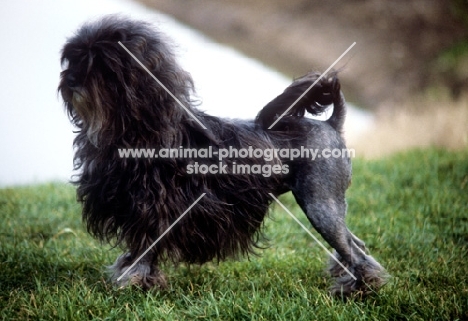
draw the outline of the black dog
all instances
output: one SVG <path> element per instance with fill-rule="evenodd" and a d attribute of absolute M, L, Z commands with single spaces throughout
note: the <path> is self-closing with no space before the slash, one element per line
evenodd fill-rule
<path fill-rule="evenodd" d="M 329 272 L 337 280 L 331 292 L 347 295 L 357 291 L 364 293 L 379 288 L 384 282 L 384 270 L 366 251 L 364 243 L 349 231 L 344 222 L 346 211 L 345 192 L 351 180 L 351 165 L 349 157 L 334 157 L 312 159 L 275 157 L 271 159 L 248 157 L 224 160 L 223 173 L 215 174 L 195 172 L 196 166 L 223 166 L 217 157 L 184 158 L 180 157 L 139 158 L 121 157 L 118 148 L 192 149 L 211 149 L 216 153 L 226 150 L 288 151 L 293 149 L 344 150 L 345 144 L 340 134 L 345 116 L 345 105 L 335 73 L 318 82 L 282 119 L 278 118 L 320 75 L 311 73 L 295 81 L 279 96 L 262 109 L 254 121 L 228 120 L 210 116 L 194 108 L 192 79 L 177 63 L 168 42 L 162 34 L 147 23 L 116 16 L 108 16 L 96 22 L 84 25 L 64 46 L 61 61 L 66 66 L 61 75 L 59 89 L 72 122 L 77 128 L 75 166 L 81 172 L 76 182 L 78 199 L 83 205 L 83 217 L 90 232 L 102 240 L 114 241 L 128 250 L 112 266 L 114 282 L 121 286 L 135 284 L 145 288 L 166 286 L 165 277 L 158 267 L 162 261 L 201 263 L 252 252 L 258 244 L 261 226 L 272 200 L 272 196 L 291 191 L 314 227 L 337 252 Z M 127 271 L 140 255 L 152 245 L 203 193 L 207 193 L 146 255 Z M 321 114 L 330 103 L 334 108 L 332 116 L 325 122 L 304 118 L 304 113 Z M 123 47 L 129 50 L 166 88 L 156 82 Z M 239 165 L 245 170 L 257 168 L 249 174 L 235 172 Z M 179 102 L 187 108 L 192 115 L 180 106 Z M 280 119 L 271 129 L 267 128 Z M 202 128 L 197 119 L 207 128 Z"/>

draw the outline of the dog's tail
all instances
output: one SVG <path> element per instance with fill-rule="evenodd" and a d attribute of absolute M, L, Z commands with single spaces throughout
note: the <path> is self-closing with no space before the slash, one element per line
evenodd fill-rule
<path fill-rule="evenodd" d="M 342 131 L 346 113 L 346 106 L 343 94 L 341 93 L 339 81 L 337 77 L 337 72 L 333 72 L 321 79 L 308 91 L 306 90 L 320 77 L 319 73 L 312 72 L 296 80 L 280 95 L 267 104 L 259 113 L 256 118 L 255 122 L 264 129 L 276 130 L 281 130 L 282 126 L 277 126 L 276 122 L 279 117 L 295 117 L 302 118 L 306 111 L 314 115 L 319 115 L 327 109 L 329 104 L 333 104 L 333 112 L 331 116 L 327 121 L 338 132 Z"/>

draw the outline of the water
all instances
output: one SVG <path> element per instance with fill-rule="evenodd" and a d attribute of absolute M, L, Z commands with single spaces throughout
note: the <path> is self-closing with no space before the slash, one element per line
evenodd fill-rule
<path fill-rule="evenodd" d="M 152 10 L 130 1 L 118 0 L 83 1 L 17 0 L 3 4 L 0 16 L 2 46 L 0 52 L 0 186 L 37 183 L 54 180 L 68 181 L 72 173 L 72 162 L 73 156 L 72 143 L 74 135 L 56 91 L 60 70 L 59 58 L 61 48 L 68 37 L 85 21 L 96 18 L 103 14 L 120 13 L 155 22 L 163 32 L 167 33 L 178 46 L 178 54 L 183 65 L 193 76 L 199 96 L 203 103 L 200 108 L 213 115 L 235 118 L 253 118 L 262 106 L 281 92 L 290 83 L 289 79 L 256 61 L 243 56 L 233 49 L 219 45 L 196 31 Z M 347 135 L 355 135 L 370 124 L 371 116 L 352 108 L 347 117 Z"/>

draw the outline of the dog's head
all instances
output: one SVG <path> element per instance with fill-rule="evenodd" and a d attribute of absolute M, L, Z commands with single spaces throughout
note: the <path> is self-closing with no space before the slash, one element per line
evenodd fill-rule
<path fill-rule="evenodd" d="M 62 96 L 67 111 L 73 124 L 86 134 L 90 142 L 95 146 L 102 145 L 104 136 L 109 141 L 128 130 L 141 130 L 141 128 L 130 128 L 137 123 L 142 127 L 147 127 L 153 130 L 160 125 L 153 122 L 170 117 L 176 121 L 182 111 L 178 108 L 174 108 L 175 101 L 157 82 L 153 77 L 157 78 L 166 88 L 184 104 L 190 105 L 190 96 L 193 86 L 190 75 L 178 66 L 167 40 L 147 22 L 130 20 L 120 16 L 112 15 L 93 23 L 83 25 L 73 37 L 68 40 L 63 49 L 61 59 L 63 69 L 58 89 Z M 136 59 L 148 69 L 143 68 Z"/>

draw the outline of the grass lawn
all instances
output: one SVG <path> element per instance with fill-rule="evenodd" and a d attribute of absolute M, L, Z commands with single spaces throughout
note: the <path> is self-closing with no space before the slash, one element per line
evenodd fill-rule
<path fill-rule="evenodd" d="M 468 320 L 468 151 L 450 152 L 424 150 L 405 153 L 374 161 L 355 160 L 353 184 L 348 192 L 349 210 L 347 220 L 349 228 L 366 242 L 371 252 L 392 276 L 389 283 L 378 293 L 364 300 L 342 300 L 330 297 L 327 290 L 331 283 L 323 271 L 327 261 L 326 253 L 278 206 L 274 206 L 265 226 L 269 244 L 260 257 L 198 266 L 163 267 L 171 284 L 167 291 L 146 293 L 138 289 L 114 289 L 106 280 L 104 266 L 113 262 L 119 251 L 98 243 L 84 231 L 72 186 L 62 184 L 0 189 L 0 319 L 11 320 L 223 320 Z M 289 194 L 280 199 L 302 222 L 310 226 Z"/>

